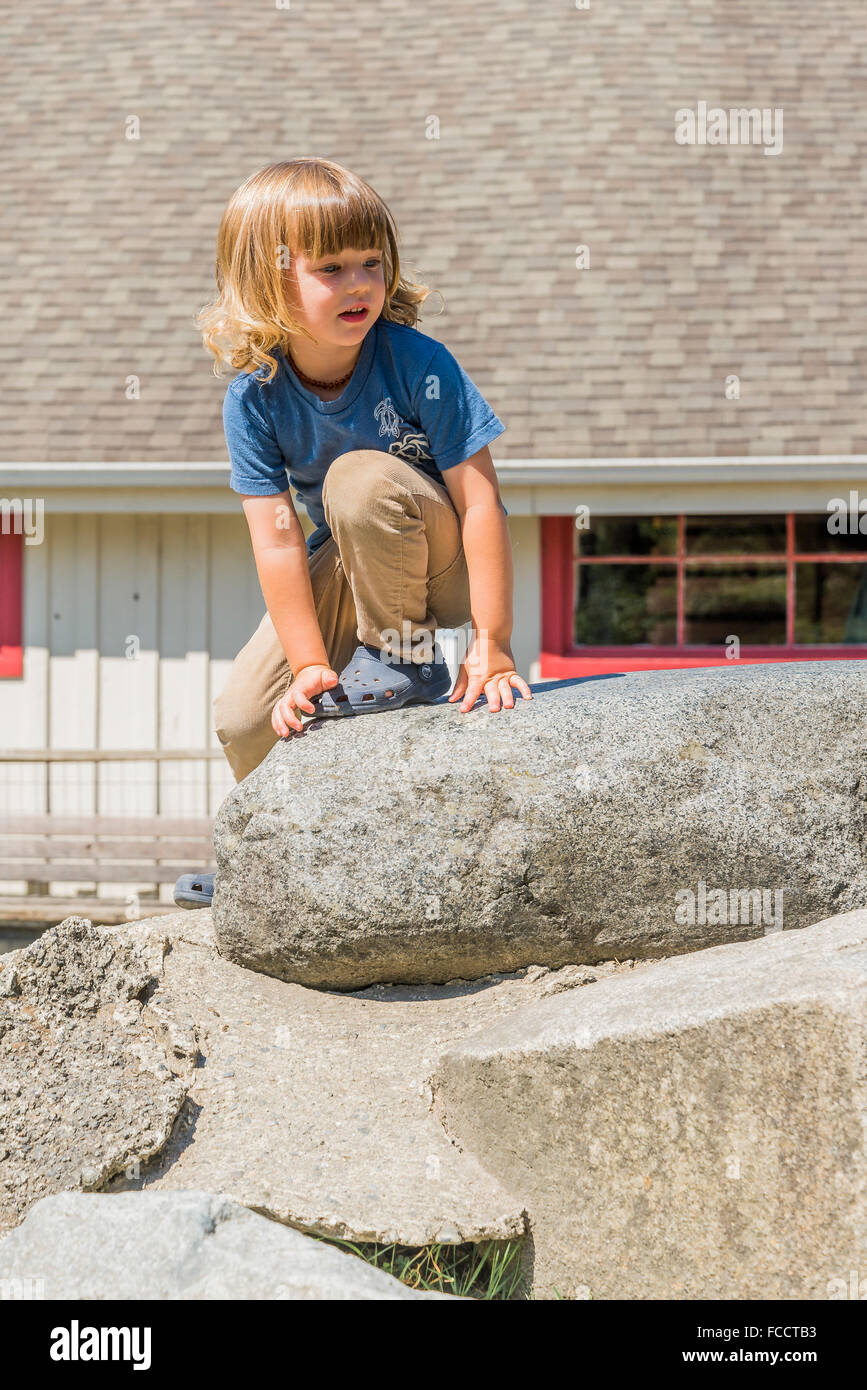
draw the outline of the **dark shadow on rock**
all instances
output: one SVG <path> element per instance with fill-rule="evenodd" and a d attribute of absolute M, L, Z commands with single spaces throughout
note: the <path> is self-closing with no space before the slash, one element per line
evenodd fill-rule
<path fill-rule="evenodd" d="M 522 1246 L 520 1269 L 521 1286 L 517 1298 L 525 1301 L 533 1299 L 533 1288 L 535 1273 L 535 1245 L 532 1227 L 525 1211 L 525 1233 Z"/>
<path fill-rule="evenodd" d="M 457 980 L 438 985 L 434 984 L 373 984 L 357 991 L 321 991 L 345 998 L 374 999 L 378 1002 L 397 1003 L 429 1002 L 439 1000 L 464 997 L 480 993 L 506 980 L 518 978 L 519 971 L 486 975 L 475 980 Z"/>
<path fill-rule="evenodd" d="M 142 1190 L 164 1175 L 186 1148 L 194 1142 L 197 1123 L 203 1107 L 188 1097 L 183 1102 L 168 1139 L 162 1149 L 150 1158 L 131 1165 L 105 1183 L 101 1190 L 110 1193 Z"/>
<path fill-rule="evenodd" d="M 553 691 L 594 682 L 623 678 L 628 672 L 616 672 L 564 678 L 528 684 L 534 698 L 541 694 L 546 694 Z M 531 703 L 524 699 L 520 691 L 513 687 L 516 707 L 523 703 Z M 478 697 L 472 709 L 487 705 L 487 698 L 483 694 Z M 433 702 L 433 707 L 447 705 L 449 701 L 447 696 Z M 459 702 L 455 701 L 452 706 L 459 709 Z"/>
<path fill-rule="evenodd" d="M 531 684 L 529 688 L 534 696 L 560 689 L 569 688 L 580 685 L 613 679 L 620 679 L 629 673 L 623 672 L 614 672 L 583 676 L 578 676 L 570 678 L 564 677 L 559 679 Z"/>

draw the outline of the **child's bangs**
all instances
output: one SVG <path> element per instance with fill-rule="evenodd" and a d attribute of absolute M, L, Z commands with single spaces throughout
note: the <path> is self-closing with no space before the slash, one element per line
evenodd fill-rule
<path fill-rule="evenodd" d="M 289 244 L 296 254 L 301 254 L 309 261 L 317 261 L 326 256 L 335 255 L 346 249 L 359 250 L 374 248 L 382 252 L 387 248 L 388 230 L 382 208 L 372 203 L 358 190 L 347 190 L 345 194 L 293 207 L 289 213 Z"/>

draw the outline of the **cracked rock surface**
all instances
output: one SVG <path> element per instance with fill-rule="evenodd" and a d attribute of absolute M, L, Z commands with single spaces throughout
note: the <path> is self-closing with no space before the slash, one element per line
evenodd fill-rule
<path fill-rule="evenodd" d="M 154 1154 L 163 1146 L 180 1111 L 192 1066 L 194 1041 L 184 1051 L 173 1048 L 161 1018 L 145 1002 L 148 990 L 155 984 L 161 965 L 161 948 L 123 941 L 82 918 L 70 917 L 24 949 L 0 958 L 0 1231 L 16 1225 L 35 1201 L 49 1194 L 73 1188 L 95 1189 L 135 1160 Z"/>
<path fill-rule="evenodd" d="M 288 1225 L 326 1235 L 411 1245 L 510 1238 L 524 1232 L 523 1204 L 447 1136 L 431 1107 L 430 1076 L 443 1049 L 535 999 L 632 967 L 611 963 L 578 972 L 547 969 L 428 987 L 377 986 L 355 994 L 318 992 L 252 972 L 221 957 L 215 950 L 210 911 L 198 909 L 107 928 L 71 918 L 25 950 L 6 956 L 0 976 L 0 1018 L 11 1022 L 0 1044 L 3 1105 L 0 1144 L 10 1150 L 2 1170 L 6 1226 L 17 1225 L 32 1202 L 47 1193 L 75 1189 L 217 1192 Z"/>

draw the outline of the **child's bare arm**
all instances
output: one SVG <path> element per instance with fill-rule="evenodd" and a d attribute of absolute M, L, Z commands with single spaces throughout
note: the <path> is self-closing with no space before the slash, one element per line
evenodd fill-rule
<path fill-rule="evenodd" d="M 315 610 L 304 535 L 288 491 L 268 497 L 244 495 L 242 502 L 250 533 L 256 566 L 264 598 L 291 670 L 295 675 L 305 666 L 312 664 L 327 664 L 328 659 Z"/>
<path fill-rule="evenodd" d="M 286 736 L 290 727 L 299 730 L 303 727 L 295 710 L 315 713 L 309 697 L 335 685 L 339 677 L 330 666 L 315 608 L 304 535 L 288 491 L 268 497 L 244 495 L 242 501 L 251 537 L 256 566 L 265 602 L 294 678 L 272 712 L 272 725 L 279 736 Z"/>
<path fill-rule="evenodd" d="M 469 459 L 447 470 L 442 477 L 459 516 L 469 581 L 474 638 L 448 702 L 462 701 L 460 708 L 465 713 L 483 693 L 491 709 L 514 708 L 513 687 L 527 700 L 533 699 L 528 685 L 515 669 L 512 648 L 514 570 L 510 539 L 492 459 L 487 446 Z"/>

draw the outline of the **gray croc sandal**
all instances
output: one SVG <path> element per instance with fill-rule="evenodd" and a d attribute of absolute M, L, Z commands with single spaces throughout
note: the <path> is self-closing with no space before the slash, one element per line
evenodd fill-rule
<path fill-rule="evenodd" d="M 204 873 L 202 874 L 186 874 L 179 877 L 174 888 L 174 901 L 178 906 L 188 909 L 211 906 L 214 890 L 215 873 Z"/>
<path fill-rule="evenodd" d="M 360 644 L 341 673 L 338 686 L 315 697 L 313 702 L 319 716 L 337 717 L 399 708 L 411 703 L 431 703 L 449 692 L 452 684 L 452 678 L 439 646 L 435 643 L 435 659 L 433 663 L 392 663 L 384 660 L 378 648 L 368 644 Z"/>

